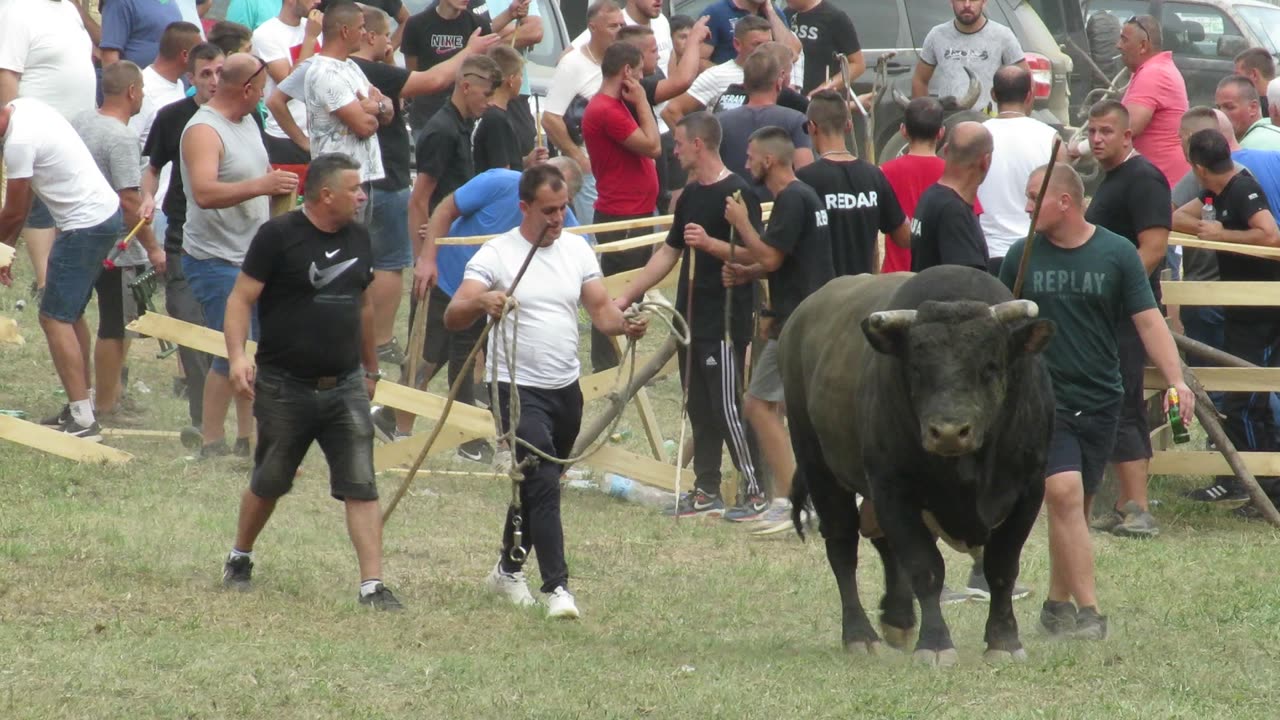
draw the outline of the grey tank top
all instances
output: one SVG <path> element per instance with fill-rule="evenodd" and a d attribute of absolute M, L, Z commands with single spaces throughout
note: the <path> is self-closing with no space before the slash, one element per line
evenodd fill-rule
<path fill-rule="evenodd" d="M 193 193 L 188 189 L 187 217 L 183 230 L 183 250 L 198 259 L 217 258 L 240 266 L 251 241 L 261 224 L 269 218 L 269 198 L 265 196 L 254 197 L 232 207 L 220 209 L 202 209 L 195 203 Z M 196 125 L 207 125 L 217 132 L 222 142 L 222 153 L 218 169 L 218 182 L 233 183 L 261 177 L 269 171 L 269 160 L 257 125 L 248 114 L 236 124 L 206 105 L 199 108 L 183 130 L 183 143 L 188 131 Z M 186 161 L 181 162 L 182 181 L 187 189 L 192 187 Z"/>

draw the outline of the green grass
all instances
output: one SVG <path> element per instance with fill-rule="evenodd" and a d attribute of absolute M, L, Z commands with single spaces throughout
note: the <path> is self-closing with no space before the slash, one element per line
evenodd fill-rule
<path fill-rule="evenodd" d="M 247 595 L 222 593 L 218 582 L 246 475 L 234 462 L 197 463 L 172 440 L 114 439 L 138 458 L 121 468 L 78 465 L 0 442 L 5 493 L 0 505 L 0 718 L 404 718 L 762 718 L 807 717 L 924 718 L 1274 718 L 1280 633 L 1275 531 L 1176 499 L 1196 478 L 1161 478 L 1154 483 L 1163 535 L 1151 542 L 1096 538 L 1100 597 L 1113 634 L 1103 643 L 1050 642 L 1034 623 L 1047 581 L 1046 535 L 1039 524 L 1024 554 L 1022 578 L 1035 592 L 1015 605 L 1030 658 L 1027 664 L 994 668 L 981 663 L 984 605 L 968 604 L 944 609 L 960 651 L 960 667 L 942 671 L 919 669 L 894 652 L 877 658 L 847 656 L 839 648 L 838 600 L 820 541 L 803 544 L 789 534 L 762 541 L 720 522 L 673 521 L 594 491 L 565 490 L 564 505 L 569 561 L 584 618 L 576 623 L 549 623 L 535 611 L 517 611 L 483 592 L 480 582 L 493 562 L 508 489 L 495 479 L 424 475 L 386 529 L 386 575 L 408 610 L 397 615 L 362 611 L 355 603 L 356 572 L 339 505 L 328 498 L 320 453 L 311 453 L 296 489 L 281 505 L 257 547 L 256 590 Z M 62 402 L 33 313 L 11 309 L 18 292 L 0 291 L 0 313 L 18 317 L 28 345 L 1 347 L 0 407 L 52 412 Z M 153 360 L 155 341 L 145 340 L 133 350 L 133 377 L 147 383 L 148 428 L 177 429 L 186 410 L 168 391 L 174 364 Z M 882 582 L 878 558 L 864 542 L 863 601 L 874 608 Z M 653 387 L 660 416 L 678 413 L 674 382 L 666 378 Z M 967 573 L 965 558 L 947 552 L 954 582 Z M 430 468 L 468 468 L 436 457 Z M 386 475 L 385 495 L 402 477 Z"/>

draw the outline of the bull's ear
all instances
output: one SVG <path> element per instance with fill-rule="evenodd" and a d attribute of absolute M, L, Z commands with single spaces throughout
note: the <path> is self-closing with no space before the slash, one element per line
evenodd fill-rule
<path fill-rule="evenodd" d="M 1016 355 L 1040 353 L 1046 348 L 1056 331 L 1056 327 L 1052 320 L 1045 319 L 1038 319 L 1022 323 L 1010 333 L 1010 350 Z"/>
<path fill-rule="evenodd" d="M 883 354 L 898 356 L 902 354 L 905 347 L 910 324 L 877 322 L 874 315 L 864 319 L 861 325 L 864 335 L 873 349 Z"/>

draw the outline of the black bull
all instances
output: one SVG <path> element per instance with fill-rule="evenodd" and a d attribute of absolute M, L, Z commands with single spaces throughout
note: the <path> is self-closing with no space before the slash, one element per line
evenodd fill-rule
<path fill-rule="evenodd" d="M 988 659 L 1024 659 L 1011 600 L 1021 551 L 1043 500 L 1046 457 L 1053 424 L 1054 401 L 1049 376 L 1039 355 L 1055 330 L 1051 321 L 1034 319 L 1036 307 L 1028 301 L 1015 301 L 1006 287 L 984 272 L 956 266 L 939 266 L 917 274 L 865 275 L 837 278 L 805 300 L 788 320 L 780 338 L 779 359 L 797 468 L 792 496 L 797 522 L 806 500 L 812 499 L 842 600 L 842 639 L 847 649 L 874 651 L 879 641 L 859 601 L 855 574 L 861 521 L 854 493 L 870 500 L 884 536 L 871 539 L 884 564 L 886 592 L 881 604 L 880 627 L 889 645 L 904 650 L 916 623 L 912 595 L 919 599 L 922 619 L 914 656 L 930 664 L 954 664 L 957 655 L 939 605 L 945 567 L 935 539 L 940 535 L 958 547 L 985 547 L 984 570 L 992 592 L 985 634 Z"/>

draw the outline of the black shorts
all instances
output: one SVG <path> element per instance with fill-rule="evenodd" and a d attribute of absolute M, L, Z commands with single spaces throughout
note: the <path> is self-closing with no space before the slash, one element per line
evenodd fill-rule
<path fill-rule="evenodd" d="M 310 154 L 288 138 L 279 138 L 263 133 L 264 146 L 267 152 L 270 165 L 308 165 L 311 160 Z M 297 192 L 301 193 L 303 189 L 299 187 Z"/>
<path fill-rule="evenodd" d="M 426 324 L 423 351 L 423 357 L 426 362 L 437 367 L 443 366 L 452 356 L 460 354 L 464 359 L 483 331 L 487 320 L 486 316 L 479 317 L 473 325 L 463 331 L 453 332 L 444 327 L 444 313 L 452 298 L 437 286 L 438 285 L 431 288 L 430 303 Z M 454 349 L 455 343 L 459 347 Z"/>
<path fill-rule="evenodd" d="M 314 441 L 320 445 L 330 468 L 330 492 L 335 499 L 374 500 L 378 499 L 373 466 L 373 431 L 369 400 L 362 371 L 354 371 L 337 379 L 333 384 L 299 379 L 274 368 L 259 366 L 255 386 L 254 415 L 257 420 L 258 439 L 250 489 L 257 496 L 269 499 L 279 498 L 291 490 L 296 471 Z"/>
<path fill-rule="evenodd" d="M 1055 412 L 1055 421 L 1046 468 L 1046 477 L 1066 472 L 1081 472 L 1085 496 L 1095 495 L 1099 487 L 1115 441 L 1119 403 L 1099 410 L 1077 412 L 1059 408 Z"/>
<path fill-rule="evenodd" d="M 1118 353 L 1124 393 L 1119 410 L 1119 417 L 1115 443 L 1111 456 L 1111 462 L 1126 462 L 1152 458 L 1152 452 L 1147 407 L 1144 397 L 1144 370 L 1147 360 L 1145 348 L 1131 320 L 1124 319 L 1117 330 Z"/>
<path fill-rule="evenodd" d="M 103 269 L 95 283 L 99 313 L 99 322 L 96 337 L 101 340 L 123 340 L 126 335 L 125 325 L 138 317 L 138 310 L 131 291 L 127 290 L 127 283 L 131 282 L 141 268 L 137 266 L 121 266 L 111 269 Z"/>

